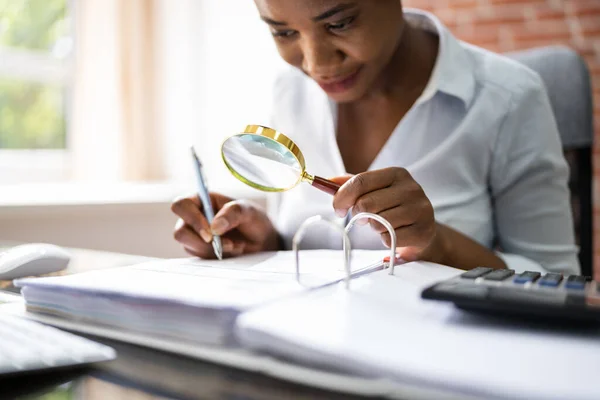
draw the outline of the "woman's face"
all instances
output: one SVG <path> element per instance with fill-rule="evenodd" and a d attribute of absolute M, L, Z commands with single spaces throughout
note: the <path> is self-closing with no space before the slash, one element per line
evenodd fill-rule
<path fill-rule="evenodd" d="M 349 102 L 358 100 L 368 92 L 389 62 L 397 47 L 400 40 L 403 24 L 401 0 L 254 0 L 262 18 L 269 26 L 275 40 L 279 53 L 286 62 L 300 69 L 317 82 L 332 99 L 338 102 Z"/>

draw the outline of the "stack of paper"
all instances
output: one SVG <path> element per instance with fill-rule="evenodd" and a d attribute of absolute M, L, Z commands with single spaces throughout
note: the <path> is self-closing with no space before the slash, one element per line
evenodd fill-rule
<path fill-rule="evenodd" d="M 355 252 L 355 266 L 372 265 L 356 272 L 349 289 L 338 281 L 344 276 L 340 251 L 301 252 L 302 280 L 307 286 L 295 282 L 293 253 L 281 253 L 210 263 L 189 259 L 152 262 L 125 268 L 87 273 L 69 277 L 20 280 L 28 309 L 43 312 L 36 317 L 41 321 L 66 328 L 139 344 L 263 373 L 296 382 L 346 392 L 397 398 L 421 398 L 600 399 L 600 386 L 594 382 L 600 366 L 600 334 L 597 329 L 581 330 L 559 330 L 466 313 L 447 303 L 423 300 L 420 291 L 435 282 L 460 274 L 459 270 L 431 263 L 417 262 L 396 266 L 394 275 L 375 267 L 387 252 Z M 227 344 L 231 346 L 201 345 L 203 343 Z"/>
<path fill-rule="evenodd" d="M 537 325 L 471 314 L 457 310 L 452 304 L 420 299 L 422 289 L 438 281 L 457 275 L 460 271 L 429 263 L 409 263 L 396 268 L 393 277 L 383 270 L 353 280 L 349 291 L 337 284 L 298 297 L 290 298 L 247 312 L 239 318 L 236 324 L 238 338 L 245 347 L 331 370 L 341 370 L 386 382 L 410 384 L 479 398 L 542 399 L 600 399 L 600 386 L 595 383 L 600 366 L 600 331 L 596 329 L 581 329 L 557 330 Z"/>
<path fill-rule="evenodd" d="M 294 254 L 290 252 L 269 253 L 222 261 L 207 261 L 195 259 L 158 260 L 127 267 L 95 271 L 67 276 L 19 280 L 14 284 L 21 286 L 28 310 L 60 317 L 69 320 L 94 323 L 124 330 L 197 343 L 235 345 L 232 334 L 235 321 L 240 313 L 251 308 L 341 280 L 344 276 L 343 256 L 340 251 L 317 250 L 301 252 L 300 284 L 296 281 Z M 353 269 L 356 274 L 380 268 L 384 252 L 368 252 L 354 251 L 352 265 L 364 267 Z"/>

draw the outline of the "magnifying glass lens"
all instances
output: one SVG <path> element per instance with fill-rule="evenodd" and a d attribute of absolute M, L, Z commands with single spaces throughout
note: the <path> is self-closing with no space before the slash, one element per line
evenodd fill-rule
<path fill-rule="evenodd" d="M 299 180 L 302 175 L 302 167 L 298 160 L 288 148 L 274 140 L 266 137 L 253 134 L 242 134 L 231 137 L 225 141 L 222 147 L 222 153 L 224 161 L 235 175 L 246 183 L 262 190 L 281 191 L 293 187 Z"/>

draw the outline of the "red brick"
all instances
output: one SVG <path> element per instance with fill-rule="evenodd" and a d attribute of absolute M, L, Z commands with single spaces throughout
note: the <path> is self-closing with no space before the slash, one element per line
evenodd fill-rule
<path fill-rule="evenodd" d="M 473 23 L 478 26 L 489 25 L 493 26 L 504 25 L 516 25 L 523 24 L 527 21 L 525 8 L 519 6 L 503 6 L 501 7 L 486 7 L 477 9 L 474 15 Z"/>
<path fill-rule="evenodd" d="M 541 40 L 550 39 L 567 40 L 571 38 L 571 31 L 568 25 L 563 21 L 556 23 L 552 21 L 545 21 L 543 22 L 536 22 L 528 26 L 520 26 L 511 28 L 512 37 L 515 42 L 526 40 Z"/>
<path fill-rule="evenodd" d="M 564 8 L 558 8 L 558 9 L 547 4 L 544 4 L 534 7 L 534 18 L 538 21 L 550 20 L 554 20 L 558 19 L 560 20 L 564 20 L 565 14 Z"/>
<path fill-rule="evenodd" d="M 598 36 L 600 39 L 600 15 L 585 15 L 578 18 L 578 22 L 581 28 L 581 31 L 586 38 L 592 36 Z"/>
<path fill-rule="evenodd" d="M 590 63 L 591 61 L 595 59 L 596 55 L 596 51 L 590 43 L 587 42 L 582 45 L 581 45 L 574 43 L 572 44 L 572 48 L 574 48 L 580 55 L 586 59 L 586 62 Z"/>
<path fill-rule="evenodd" d="M 450 0 L 449 5 L 450 6 L 458 11 L 462 10 L 463 9 L 473 9 L 477 8 L 480 4 L 481 3 L 477 0 Z"/>
<path fill-rule="evenodd" d="M 434 13 L 445 25 L 451 29 L 457 26 L 457 14 L 455 10 L 451 8 L 443 8 L 441 9 L 435 9 Z"/>
<path fill-rule="evenodd" d="M 431 11 L 434 7 L 436 2 L 435 0 L 406 0 L 404 1 L 403 2 L 403 6 L 406 7 L 417 8 Z"/>
<path fill-rule="evenodd" d="M 499 28 L 495 27 L 489 27 L 476 27 L 469 33 L 458 33 L 457 35 L 460 39 L 473 44 L 484 47 L 487 45 L 497 45 L 500 40 L 500 32 Z"/>
<path fill-rule="evenodd" d="M 548 2 L 545 0 L 493 0 L 489 0 L 489 3 L 495 5 L 509 4 L 530 5 L 534 5 L 545 4 Z"/>
<path fill-rule="evenodd" d="M 565 1 L 565 11 L 569 14 L 578 16 L 585 15 L 600 14 L 600 1 L 596 0 L 571 0 L 569 1 Z"/>

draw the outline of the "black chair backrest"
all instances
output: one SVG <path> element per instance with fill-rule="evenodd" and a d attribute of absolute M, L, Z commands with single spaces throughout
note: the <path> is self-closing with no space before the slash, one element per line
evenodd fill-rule
<path fill-rule="evenodd" d="M 545 84 L 555 116 L 565 155 L 570 167 L 570 177 L 569 182 L 576 237 L 579 248 L 579 258 L 583 275 L 592 276 L 593 270 L 593 229 L 592 182 L 593 178 L 592 159 L 592 151 L 594 138 L 592 88 L 589 70 L 584 61 L 575 51 L 563 46 L 550 46 L 505 54 L 509 57 L 527 66 L 538 73 Z"/>

